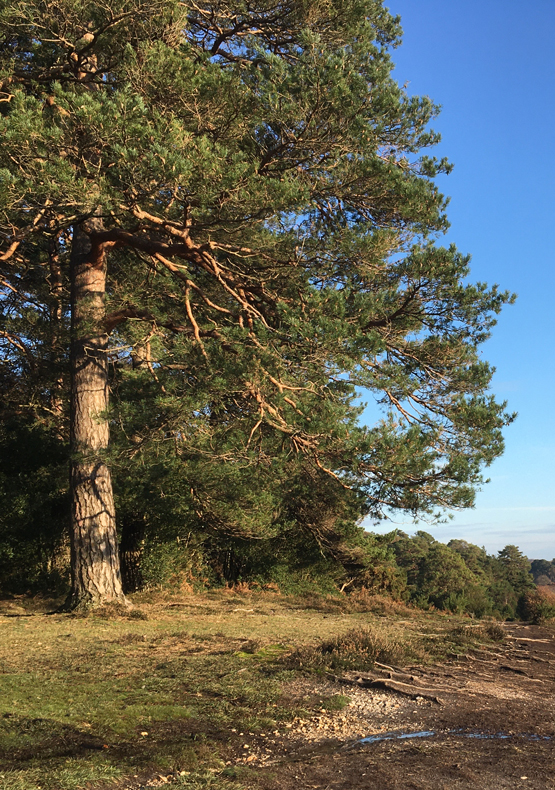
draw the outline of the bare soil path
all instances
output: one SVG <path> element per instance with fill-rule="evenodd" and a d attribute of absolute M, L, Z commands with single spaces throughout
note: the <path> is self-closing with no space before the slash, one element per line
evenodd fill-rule
<path fill-rule="evenodd" d="M 555 639 L 553 632 L 538 626 L 516 624 L 507 626 L 508 639 L 502 646 L 472 651 L 445 664 L 426 667 L 377 667 L 377 671 L 360 675 L 350 673 L 319 686 L 315 681 L 297 682 L 287 690 L 293 696 L 329 694 L 331 690 L 351 696 L 351 704 L 343 713 L 331 715 L 324 711 L 306 721 L 297 721 L 286 733 L 277 734 L 272 742 L 250 744 L 250 762 L 260 766 L 259 772 L 251 772 L 249 786 L 265 790 L 305 790 L 438 790 L 522 788 L 555 789 Z M 375 736 L 374 742 L 359 743 L 364 736 Z"/>

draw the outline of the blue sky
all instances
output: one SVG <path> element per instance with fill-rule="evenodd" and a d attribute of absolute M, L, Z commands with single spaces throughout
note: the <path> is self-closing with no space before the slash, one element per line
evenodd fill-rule
<path fill-rule="evenodd" d="M 492 479 L 477 496 L 475 509 L 458 512 L 450 523 L 432 526 L 399 521 L 371 530 L 388 531 L 395 525 L 409 532 L 423 528 L 444 543 L 456 536 L 485 547 L 492 554 L 512 542 L 531 558 L 555 558 L 555 159 L 553 149 L 555 126 L 555 2 L 551 0 L 464 0 L 390 0 L 390 11 L 401 16 L 405 43 L 393 53 L 396 79 L 413 95 L 428 95 L 444 109 L 433 125 L 443 139 L 435 154 L 445 155 L 456 165 L 452 174 L 439 180 L 441 190 L 452 198 L 448 211 L 451 228 L 445 240 L 472 254 L 472 280 L 493 283 L 518 294 L 517 303 L 504 309 L 490 340 L 484 346 L 484 357 L 496 367 L 492 388 L 499 399 L 508 401 L 509 410 L 519 412 L 518 420 L 505 430 L 506 453 L 485 472 Z"/>

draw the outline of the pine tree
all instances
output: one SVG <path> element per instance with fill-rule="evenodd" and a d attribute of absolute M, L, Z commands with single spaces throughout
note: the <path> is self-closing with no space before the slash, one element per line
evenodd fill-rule
<path fill-rule="evenodd" d="M 421 153 L 440 139 L 428 126 L 439 110 L 428 98 L 409 98 L 392 78 L 389 50 L 400 43 L 400 23 L 376 0 L 342 0 L 270 3 L 266 0 L 195 3 L 158 0 L 27 2 L 4 0 L 0 6 L 0 258 L 6 310 L 2 332 L 4 370 L 17 382 L 23 367 L 50 359 L 62 369 L 47 382 L 37 377 L 33 414 L 49 409 L 66 429 L 62 410 L 69 408 L 72 467 L 72 607 L 123 599 L 117 558 L 115 516 L 108 461 L 110 369 L 135 369 L 138 381 L 148 374 L 155 431 L 182 445 L 215 420 L 237 420 L 250 464 L 259 448 L 279 434 L 284 451 L 302 454 L 338 487 L 355 486 L 364 495 L 366 511 L 378 518 L 388 508 L 433 515 L 437 508 L 469 506 L 481 472 L 502 450 L 501 429 L 511 418 L 487 391 L 492 371 L 476 352 L 509 294 L 466 282 L 469 258 L 435 243 L 447 226 L 444 199 L 432 180 L 451 166 Z M 365 387 L 384 405 L 384 418 L 373 429 L 350 431 L 344 418 L 354 387 Z M 36 342 L 37 328 L 52 343 Z"/>

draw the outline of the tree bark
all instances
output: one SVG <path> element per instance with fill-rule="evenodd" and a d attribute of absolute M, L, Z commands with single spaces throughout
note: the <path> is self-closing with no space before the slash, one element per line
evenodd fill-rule
<path fill-rule="evenodd" d="M 102 230 L 102 220 L 94 216 L 84 224 L 74 226 L 70 263 L 72 324 L 71 329 L 71 391 L 70 440 L 71 460 L 70 479 L 71 501 L 71 570 L 72 588 L 66 604 L 66 608 L 89 608 L 112 602 L 127 604 L 122 588 L 117 540 L 114 503 L 110 472 L 101 455 L 109 443 L 109 427 L 107 416 L 109 397 L 107 349 L 108 336 L 104 328 L 106 277 L 106 255 L 102 247 L 91 243 L 91 235 Z"/>

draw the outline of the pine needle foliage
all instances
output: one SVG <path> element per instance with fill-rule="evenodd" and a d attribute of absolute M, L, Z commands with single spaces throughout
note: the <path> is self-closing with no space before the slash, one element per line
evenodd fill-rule
<path fill-rule="evenodd" d="M 427 153 L 440 138 L 430 127 L 439 110 L 429 98 L 409 97 L 392 77 L 390 53 L 401 41 L 400 23 L 378 0 L 207 0 L 116 0 L 112 2 L 5 0 L 0 4 L 0 274 L 2 279 L 0 360 L 5 409 L 67 436 L 68 261 L 74 228 L 97 218 L 88 231 L 93 255 L 108 256 L 107 302 L 102 328 L 110 335 L 112 456 L 122 507 L 146 513 L 146 497 L 163 490 L 156 469 L 179 491 L 177 511 L 196 515 L 204 525 L 231 524 L 248 536 L 257 524 L 270 532 L 280 520 L 270 515 L 285 508 L 276 483 L 289 478 L 301 501 L 327 484 L 335 489 L 339 512 L 380 518 L 391 509 L 434 517 L 438 509 L 471 506 L 481 470 L 503 451 L 502 428 L 513 418 L 488 390 L 493 370 L 478 354 L 509 294 L 469 280 L 469 257 L 438 242 L 448 226 L 445 200 L 433 180 L 452 165 Z M 383 418 L 369 429 L 358 427 L 354 396 L 361 387 L 383 407 Z M 21 398 L 23 378 L 31 382 Z"/>

